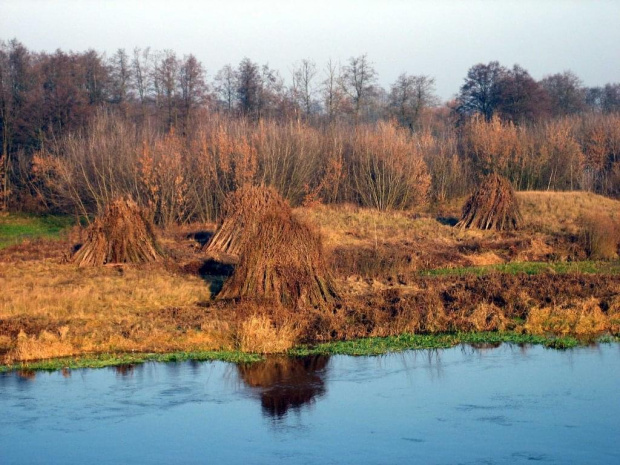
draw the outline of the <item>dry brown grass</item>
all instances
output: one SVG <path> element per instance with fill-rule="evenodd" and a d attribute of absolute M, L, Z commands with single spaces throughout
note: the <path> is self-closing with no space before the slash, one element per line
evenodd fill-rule
<path fill-rule="evenodd" d="M 459 210 L 465 199 L 442 207 L 411 212 L 393 211 L 381 212 L 349 205 L 335 206 L 314 206 L 310 208 L 299 208 L 294 211 L 301 217 L 320 227 L 326 251 L 335 270 L 340 274 L 357 274 L 367 277 L 393 276 L 418 270 L 449 267 L 486 265 L 517 261 L 582 260 L 588 257 L 585 242 L 579 238 L 582 234 L 582 217 L 593 213 L 616 223 L 620 221 L 620 201 L 582 192 L 515 192 L 523 218 L 522 227 L 518 232 L 488 231 L 469 229 L 461 230 L 450 225 L 456 223 Z"/>
<path fill-rule="evenodd" d="M 266 315 L 259 315 L 255 314 L 242 321 L 239 327 L 236 337 L 239 350 L 247 352 L 266 354 L 281 353 L 293 347 L 298 341 L 298 334 L 292 323 L 285 321 L 280 321 L 277 325 Z"/>
<path fill-rule="evenodd" d="M 582 228 L 581 237 L 583 241 L 589 257 L 593 259 L 612 259 L 618 257 L 617 253 L 620 246 L 620 221 L 614 220 L 608 216 L 600 213 L 590 213 L 585 215 L 581 218 Z"/>
<path fill-rule="evenodd" d="M 0 263 L 0 335 L 3 339 L 0 351 L 9 360 L 26 360 L 71 354 L 114 351 L 156 351 L 227 348 L 233 347 L 227 323 L 221 320 L 214 321 L 208 310 L 197 305 L 210 299 L 209 287 L 199 277 L 175 274 L 154 266 L 140 268 L 124 267 L 81 268 L 46 260 L 21 262 L 13 265 Z"/>
<path fill-rule="evenodd" d="M 59 334 L 55 334 L 46 330 L 41 331 L 38 335 L 29 336 L 22 331 L 18 334 L 13 354 L 10 355 L 21 361 L 27 361 L 62 357 L 71 356 L 78 352 L 71 342 L 67 341 L 66 337 L 68 330 L 68 326 L 63 326 L 59 332 Z"/>
<path fill-rule="evenodd" d="M 599 214 L 616 221 L 620 221 L 620 201 L 587 192 L 565 192 L 523 191 L 517 193 L 524 220 L 524 227 L 549 234 L 564 234 L 579 235 L 581 231 L 581 219 L 584 215 L 593 214 Z"/>
<path fill-rule="evenodd" d="M 609 319 L 611 333 L 615 335 L 620 335 L 620 294 L 612 299 L 609 306 L 607 310 L 607 314 Z"/>
<path fill-rule="evenodd" d="M 525 331 L 534 334 L 573 335 L 579 337 L 595 337 L 606 332 L 613 332 L 612 324 L 609 317 L 600 308 L 598 300 L 593 297 L 582 301 L 574 302 L 566 306 L 550 307 L 536 307 L 530 310 L 524 327 Z"/>
<path fill-rule="evenodd" d="M 466 321 L 471 325 L 473 330 L 478 331 L 502 331 L 506 329 L 507 323 L 507 319 L 502 310 L 494 304 L 485 302 L 476 306 L 470 314 L 466 317 Z"/>

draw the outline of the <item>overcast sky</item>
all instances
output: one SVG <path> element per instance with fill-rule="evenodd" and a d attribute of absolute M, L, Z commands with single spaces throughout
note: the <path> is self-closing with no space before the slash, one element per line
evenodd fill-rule
<path fill-rule="evenodd" d="M 507 67 L 517 63 L 526 68 L 535 79 L 571 68 L 588 86 L 620 81 L 620 0 L 518 0 L 455 1 L 355 0 L 348 1 L 242 0 L 207 1 L 171 0 L 164 1 L 24 0 L 0 0 L 0 40 L 16 38 L 33 51 L 69 50 L 82 51 L 91 48 L 109 55 L 119 48 L 150 47 L 154 49 L 171 49 L 182 55 L 192 53 L 202 62 L 211 78 L 226 63 L 237 64 L 245 56 L 276 69 L 288 80 L 293 63 L 307 57 L 322 67 L 329 58 L 345 63 L 349 57 L 366 53 L 378 72 L 381 84 L 387 88 L 401 72 L 435 76 L 437 93 L 445 100 L 457 92 L 468 69 L 474 64 L 496 60 Z"/>

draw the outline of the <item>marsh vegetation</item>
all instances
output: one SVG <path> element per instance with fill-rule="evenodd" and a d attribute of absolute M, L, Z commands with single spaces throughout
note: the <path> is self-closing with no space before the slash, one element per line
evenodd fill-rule
<path fill-rule="evenodd" d="M 441 104 L 434 94 L 433 78 L 403 74 L 385 91 L 368 56 L 352 57 L 340 67 L 329 62 L 322 78 L 316 65 L 305 59 L 295 67 L 292 87 L 285 84 L 277 71 L 245 59 L 220 71 L 209 87 L 202 64 L 192 54 L 179 59 L 173 51 L 136 50 L 131 58 L 123 49 L 107 59 L 93 50 L 83 53 L 33 53 L 15 40 L 0 45 L 0 286 L 0 355 L 3 366 L 71 356 L 97 361 L 121 359 L 128 353 L 142 360 L 169 354 L 234 357 L 247 353 L 280 353 L 346 341 L 410 341 L 414 347 L 432 335 L 453 345 L 477 332 L 489 338 L 546 338 L 550 345 L 564 346 L 618 335 L 620 310 L 618 260 L 620 234 L 620 149 L 619 84 L 587 89 L 572 72 L 549 75 L 537 82 L 522 67 L 505 68 L 495 61 L 471 67 L 455 101 Z"/>
<path fill-rule="evenodd" d="M 80 226 L 67 226 L 61 231 L 41 229 L 38 217 L 4 216 L 0 223 L 33 229 L 20 242 L 0 249 L 2 292 L 0 300 L 0 348 L 4 365 L 27 364 L 40 367 L 87 366 L 154 359 L 212 358 L 243 359 L 243 353 L 342 353 L 359 354 L 424 347 L 444 347 L 475 340 L 524 342 L 563 347 L 620 334 L 620 278 L 618 261 L 591 261 L 580 219 L 585 211 L 615 220 L 619 202 L 590 194 L 517 192 L 524 223 L 519 232 L 454 228 L 441 219 L 460 215 L 459 202 L 439 213 L 430 209 L 413 212 L 384 212 L 347 205 L 339 207 L 317 205 L 293 209 L 289 214 L 311 224 L 321 239 L 325 263 L 338 291 L 338 299 L 317 306 L 299 286 L 294 303 L 253 294 L 236 298 L 214 299 L 237 268 L 237 260 L 214 259 L 202 244 L 218 229 L 218 223 L 169 227 L 157 232 L 165 260 L 149 264 L 133 265 L 118 263 L 100 267 L 78 267 L 70 261 L 72 247 L 86 236 Z M 289 269 L 278 261 L 271 264 L 276 273 Z M 65 358 L 56 364 L 36 361 L 53 358 Z M 71 223 L 60 218 L 51 225 Z M 264 228 L 270 238 L 277 237 L 269 228 Z M 301 277 L 288 285 L 306 282 Z"/>

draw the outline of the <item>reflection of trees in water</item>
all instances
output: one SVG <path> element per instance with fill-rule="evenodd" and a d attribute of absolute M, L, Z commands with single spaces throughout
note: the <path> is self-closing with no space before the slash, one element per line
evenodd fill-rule
<path fill-rule="evenodd" d="M 19 381 L 31 381 L 35 379 L 36 377 L 36 372 L 33 370 L 25 369 L 21 369 L 23 370 L 18 370 L 16 373 Z"/>
<path fill-rule="evenodd" d="M 279 357 L 271 357 L 262 362 L 247 364 L 241 364 L 237 366 L 239 374 L 244 383 L 251 388 L 260 389 L 260 395 L 263 413 L 271 417 L 284 417 L 290 409 L 299 410 L 302 406 L 313 402 L 325 393 L 325 385 L 323 377 L 330 358 L 325 355 L 299 358 Z"/>
<path fill-rule="evenodd" d="M 114 370 L 117 376 L 123 377 L 132 376 L 135 370 L 135 365 L 131 364 L 126 364 L 122 365 L 114 366 Z"/>
<path fill-rule="evenodd" d="M 473 350 L 474 352 L 478 352 L 483 353 L 487 351 L 491 351 L 494 349 L 499 348 L 502 344 L 502 342 L 479 342 L 477 343 L 472 343 L 468 344 Z"/>
<path fill-rule="evenodd" d="M 419 349 L 417 350 L 410 350 L 401 352 L 389 353 L 383 356 L 379 357 L 379 360 L 384 357 L 387 361 L 392 360 L 398 360 L 405 372 L 408 379 L 413 380 L 416 375 L 416 368 L 424 368 L 432 379 L 441 379 L 443 375 L 442 349 Z"/>

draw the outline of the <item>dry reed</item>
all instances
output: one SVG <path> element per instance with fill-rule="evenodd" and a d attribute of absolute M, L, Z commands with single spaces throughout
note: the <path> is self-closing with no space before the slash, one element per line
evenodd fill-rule
<path fill-rule="evenodd" d="M 230 279 L 226 281 L 218 297 L 222 299 L 242 298 L 248 300 L 267 301 L 293 308 L 300 306 L 323 307 L 335 301 L 337 292 L 324 258 L 320 236 L 307 225 L 293 216 L 288 208 L 270 211 L 260 222 L 253 225 L 242 243 L 240 254 L 240 262 Z"/>
<path fill-rule="evenodd" d="M 103 215 L 95 220 L 88 230 L 86 240 L 72 258 L 73 262 L 80 266 L 98 266 L 115 263 L 145 263 L 158 261 L 163 257 L 156 238 L 153 226 L 135 202 L 129 199 L 118 198 L 108 205 Z"/>
<path fill-rule="evenodd" d="M 519 228 L 522 218 L 517 200 L 512 186 L 508 180 L 496 174 L 491 174 L 485 178 L 476 190 L 469 198 L 464 205 L 461 220 L 456 225 L 461 228 L 476 228 L 486 230 L 492 229 L 503 230 L 511 230 Z"/>
<path fill-rule="evenodd" d="M 224 203 L 222 219 L 216 232 L 207 245 L 206 250 L 211 253 L 223 253 L 239 256 L 245 238 L 257 222 L 261 221 L 262 217 L 269 211 L 280 210 L 290 213 L 290 208 L 287 203 L 274 188 L 259 186 L 246 185 L 229 195 Z"/>

